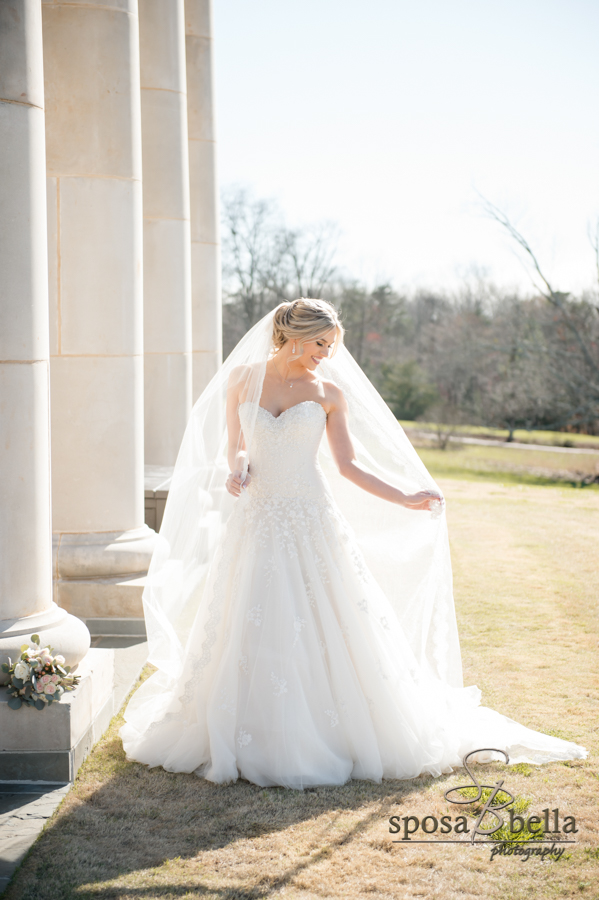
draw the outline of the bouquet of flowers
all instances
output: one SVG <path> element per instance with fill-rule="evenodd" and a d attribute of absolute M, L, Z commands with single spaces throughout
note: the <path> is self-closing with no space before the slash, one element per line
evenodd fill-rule
<path fill-rule="evenodd" d="M 13 709 L 20 709 L 23 703 L 41 710 L 55 702 L 59 702 L 66 691 L 72 691 L 79 681 L 79 676 L 70 675 L 70 666 L 66 666 L 64 656 L 54 654 L 53 648 L 47 647 L 41 648 L 39 635 L 32 635 L 30 644 L 22 645 L 20 658 L 14 665 L 9 657 L 8 664 L 2 664 L 2 671 L 10 676 L 7 691 L 9 695 L 8 706 Z"/>

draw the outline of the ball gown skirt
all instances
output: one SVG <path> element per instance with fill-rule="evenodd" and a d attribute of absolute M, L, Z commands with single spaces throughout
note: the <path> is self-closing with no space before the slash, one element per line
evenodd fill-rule
<path fill-rule="evenodd" d="M 481 705 L 478 688 L 453 688 L 421 671 L 393 608 L 369 571 L 347 523 L 336 506 L 317 459 L 327 413 L 317 401 L 303 401 L 276 417 L 259 407 L 251 456 L 252 481 L 236 502 L 216 554 L 205 593 L 189 636 L 182 673 L 176 684 L 165 688 L 160 716 L 149 724 L 133 714 L 120 732 L 128 758 L 175 772 L 194 772 L 216 783 L 234 781 L 240 776 L 259 785 L 298 788 L 343 784 L 349 779 L 412 778 L 424 772 L 438 775 L 460 765 L 465 752 L 490 747 L 507 751 L 513 760 L 544 761 L 582 757 L 587 753 L 575 744 L 535 732 Z M 240 405 L 242 426 L 250 404 Z"/>

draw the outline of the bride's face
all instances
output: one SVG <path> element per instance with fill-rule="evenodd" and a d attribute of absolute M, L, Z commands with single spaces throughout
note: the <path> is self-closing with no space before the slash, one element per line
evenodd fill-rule
<path fill-rule="evenodd" d="M 333 349 L 337 331 L 334 327 L 332 329 L 320 337 L 312 341 L 308 341 L 298 347 L 296 343 L 296 351 L 303 350 L 301 356 L 296 356 L 291 360 L 292 364 L 302 366 L 311 371 L 315 371 L 318 367 L 323 359 L 327 359 L 330 355 Z M 293 342 L 289 342 L 290 351 Z"/>

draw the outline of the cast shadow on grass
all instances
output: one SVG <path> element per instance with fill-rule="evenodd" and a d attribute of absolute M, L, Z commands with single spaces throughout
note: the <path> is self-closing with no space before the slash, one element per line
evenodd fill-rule
<path fill-rule="evenodd" d="M 281 788 L 264 789 L 244 781 L 226 785 L 214 785 L 193 775 L 167 773 L 125 760 L 118 739 L 103 749 L 112 756 L 109 766 L 113 773 L 97 788 L 75 787 L 75 802 L 50 823 L 15 876 L 4 896 L 5 900 L 101 900 L 125 897 L 213 897 L 225 900 L 255 900 L 272 894 L 337 850 L 351 844 L 361 833 L 403 807 L 410 796 L 421 792 L 432 779 L 428 776 L 408 781 L 384 781 L 381 785 L 357 780 L 342 787 L 294 791 Z M 221 887 L 202 879 L 200 853 L 219 851 L 239 843 L 239 854 L 253 853 L 247 843 L 302 825 L 314 819 L 314 831 L 306 841 L 307 849 L 298 861 L 296 851 L 277 875 L 265 862 L 245 887 Z M 278 844 L 277 857 L 286 847 Z M 326 821 L 316 821 L 326 813 Z"/>

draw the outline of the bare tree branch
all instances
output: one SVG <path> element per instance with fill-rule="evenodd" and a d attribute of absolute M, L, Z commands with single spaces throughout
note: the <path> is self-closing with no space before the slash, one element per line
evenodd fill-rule
<path fill-rule="evenodd" d="M 599 290 L 599 218 L 596 218 L 594 233 L 589 226 L 589 239 L 594 253 L 597 284 Z M 595 307 L 599 313 L 599 304 L 595 306 Z"/>
<path fill-rule="evenodd" d="M 535 254 L 527 241 L 511 222 L 505 213 L 479 193 L 486 215 L 501 225 L 524 251 L 532 263 L 533 268 L 544 285 L 544 289 L 540 289 L 535 285 L 545 299 L 560 311 L 564 321 L 578 343 L 587 364 L 597 377 L 599 377 L 599 366 L 595 360 L 582 334 L 570 315 L 567 306 L 567 299 L 568 295 L 561 292 L 554 291 L 548 279 L 543 271 Z"/>

